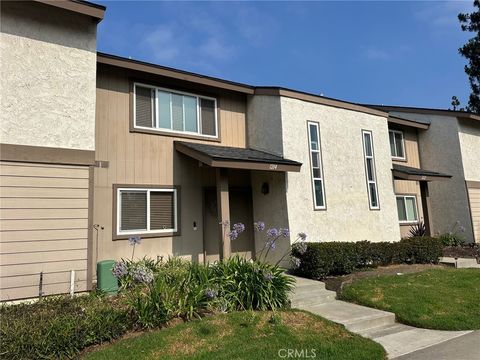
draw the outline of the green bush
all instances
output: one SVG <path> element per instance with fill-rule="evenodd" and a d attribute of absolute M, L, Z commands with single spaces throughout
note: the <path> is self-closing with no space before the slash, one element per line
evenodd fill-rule
<path fill-rule="evenodd" d="M 299 260 L 293 271 L 298 275 L 315 279 L 320 279 L 330 276 L 350 274 L 355 271 L 369 267 L 384 266 L 391 264 L 406 263 L 410 264 L 437 263 L 439 258 L 442 254 L 442 244 L 439 239 L 428 237 L 412 237 L 396 242 L 384 242 L 372 243 L 367 241 L 355 242 L 339 242 L 307 243 L 306 248 L 296 245 L 292 246 L 292 256 Z"/>
<path fill-rule="evenodd" d="M 219 300 L 228 308 L 224 310 L 268 310 L 287 307 L 289 303 L 289 294 L 293 287 L 293 280 L 290 276 L 286 275 L 282 269 L 277 266 L 271 265 L 267 263 L 258 261 L 250 261 L 238 256 L 233 257 L 213 265 L 211 269 L 214 281 L 217 286 Z"/>
<path fill-rule="evenodd" d="M 0 351 L 0 359 L 56 359 L 73 358 L 83 349 L 88 346 L 110 341 L 119 337 L 132 328 L 133 324 L 128 309 L 120 304 L 112 307 L 111 300 L 104 297 L 92 294 L 87 296 L 81 296 L 72 299 L 65 297 L 46 298 L 34 304 L 4 305 L 0 308 L 0 336 L 1 340 Z"/>

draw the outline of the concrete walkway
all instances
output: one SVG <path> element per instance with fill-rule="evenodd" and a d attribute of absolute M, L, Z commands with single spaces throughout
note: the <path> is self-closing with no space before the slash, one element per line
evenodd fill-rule
<path fill-rule="evenodd" d="M 473 331 L 442 331 L 417 328 L 401 324 L 395 322 L 395 314 L 371 308 L 336 300 L 336 293 L 325 289 L 325 283 L 318 281 L 296 277 L 296 290 L 291 298 L 292 307 L 308 311 L 343 325 L 349 330 L 360 335 L 371 339 L 381 344 L 387 352 L 389 359 L 394 359 L 404 355 L 437 345 L 446 341 L 471 333 Z"/>
<path fill-rule="evenodd" d="M 475 258 L 458 258 L 456 259 L 452 257 L 441 257 L 439 261 L 441 264 L 445 264 L 450 265 L 457 268 L 480 268 L 480 265 Z"/>

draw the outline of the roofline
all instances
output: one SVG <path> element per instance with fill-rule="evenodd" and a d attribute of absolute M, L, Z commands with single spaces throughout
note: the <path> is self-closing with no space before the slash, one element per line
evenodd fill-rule
<path fill-rule="evenodd" d="M 267 86 L 254 86 L 199 74 L 164 66 L 105 53 L 97 52 L 97 62 L 99 63 L 118 67 L 147 73 L 164 76 L 205 85 L 252 95 L 282 96 L 334 107 L 385 117 L 389 117 L 387 112 L 353 103 L 295 90 L 281 87 Z"/>
<path fill-rule="evenodd" d="M 480 115 L 470 112 L 445 109 L 424 108 L 418 107 L 400 106 L 388 105 L 384 105 L 362 104 L 365 106 L 376 109 L 382 110 L 387 112 L 394 111 L 409 113 L 429 114 L 436 115 L 452 116 L 471 119 L 480 121 Z"/>
<path fill-rule="evenodd" d="M 388 118 L 388 122 L 394 124 L 412 127 L 414 128 L 421 129 L 425 130 L 429 128 L 430 124 L 427 124 L 418 122 L 411 120 L 393 116 L 389 114 Z"/>
<path fill-rule="evenodd" d="M 186 71 L 180 70 L 173 68 L 150 63 L 109 54 L 97 52 L 97 63 L 105 64 L 122 68 L 154 74 L 197 83 L 233 91 L 249 94 L 254 94 L 254 87 L 244 84 L 230 81 Z"/>
<path fill-rule="evenodd" d="M 75 0 L 34 0 L 34 1 L 48 5 L 85 15 L 90 16 L 100 22 L 103 18 L 105 13 L 106 7 L 102 5 L 92 3 L 87 1 Z"/>
<path fill-rule="evenodd" d="M 310 102 L 318 104 L 340 108 L 384 117 L 388 117 L 388 113 L 384 111 L 349 102 L 331 98 L 315 94 L 299 91 L 281 87 L 276 87 L 263 86 L 259 87 L 255 87 L 255 95 L 282 96 L 296 99 Z"/>

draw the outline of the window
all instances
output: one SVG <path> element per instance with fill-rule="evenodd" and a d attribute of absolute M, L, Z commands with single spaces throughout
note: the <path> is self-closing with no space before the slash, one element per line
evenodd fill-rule
<path fill-rule="evenodd" d="M 207 137 L 217 137 L 217 132 L 216 99 L 163 89 L 141 84 L 134 84 L 134 126 L 137 128 L 145 128 L 177 133 L 184 133 L 204 136 Z"/>
<path fill-rule="evenodd" d="M 314 209 L 325 209 L 325 197 L 323 177 L 320 143 L 319 131 L 318 124 L 313 122 L 308 122 L 308 130 L 309 142 L 310 158 L 312 178 L 313 191 L 314 199 Z"/>
<path fill-rule="evenodd" d="M 416 198 L 415 196 L 409 196 L 403 195 L 401 196 L 396 196 L 398 215 L 400 223 L 409 223 L 418 221 Z"/>
<path fill-rule="evenodd" d="M 389 135 L 391 154 L 392 158 L 397 159 L 406 159 L 405 155 L 404 138 L 403 133 L 402 131 L 394 130 L 389 130 Z"/>
<path fill-rule="evenodd" d="M 369 206 L 371 210 L 375 209 L 379 209 L 378 189 L 377 188 L 376 176 L 374 156 L 373 137 L 371 131 L 362 130 L 365 165 L 366 177 L 367 183 L 367 187 L 369 202 Z"/>
<path fill-rule="evenodd" d="M 143 234 L 169 232 L 177 232 L 177 189 L 158 189 L 128 188 L 117 188 L 117 235 L 127 234 Z"/>

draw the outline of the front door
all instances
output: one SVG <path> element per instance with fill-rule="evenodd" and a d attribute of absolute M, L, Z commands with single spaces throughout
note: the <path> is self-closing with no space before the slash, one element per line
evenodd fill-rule
<path fill-rule="evenodd" d="M 250 188 L 233 188 L 229 190 L 230 220 L 231 225 L 240 222 L 245 225 L 245 231 L 236 239 L 231 241 L 231 253 L 251 258 L 253 254 L 254 247 L 252 193 Z M 206 262 L 212 262 L 220 259 L 220 248 L 218 228 L 218 216 L 216 190 L 215 188 L 208 188 L 204 190 L 204 249 Z"/>

